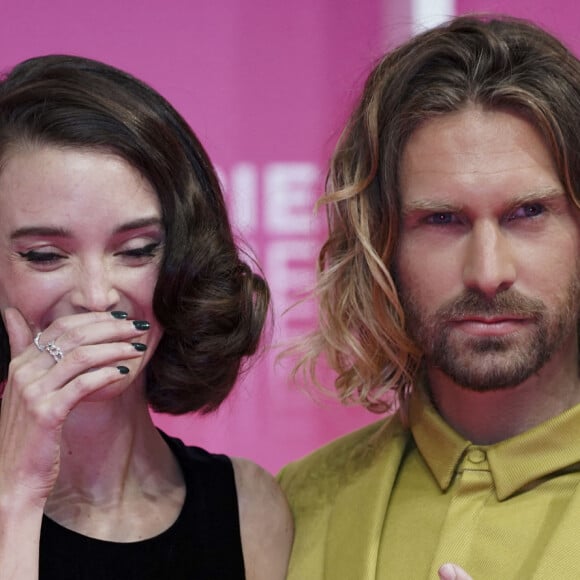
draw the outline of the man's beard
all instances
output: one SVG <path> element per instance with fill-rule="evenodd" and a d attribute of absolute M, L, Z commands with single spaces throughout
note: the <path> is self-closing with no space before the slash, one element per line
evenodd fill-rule
<path fill-rule="evenodd" d="M 475 391 L 483 392 L 515 387 L 540 370 L 561 347 L 568 338 L 578 331 L 578 312 L 580 304 L 580 287 L 576 275 L 562 299 L 550 312 L 541 300 L 525 297 L 513 290 L 508 290 L 488 299 L 476 291 L 470 290 L 444 305 L 431 316 L 421 311 L 411 295 L 403 300 L 409 334 L 423 351 L 425 362 L 429 368 L 436 367 L 445 373 L 459 386 Z M 449 321 L 472 316 L 517 316 L 526 319 L 522 329 L 513 334 L 487 337 L 467 336 L 453 327 L 455 323 Z"/>

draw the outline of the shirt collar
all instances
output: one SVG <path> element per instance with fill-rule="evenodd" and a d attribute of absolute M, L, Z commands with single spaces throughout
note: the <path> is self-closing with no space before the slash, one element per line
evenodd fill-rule
<path fill-rule="evenodd" d="M 496 494 L 499 500 L 505 499 L 531 483 L 558 471 L 571 467 L 580 462 L 580 405 L 577 405 L 523 433 L 493 445 L 476 447 L 486 452 L 495 487 Z M 409 424 L 418 449 L 434 476 L 442 490 L 446 491 L 451 484 L 455 473 L 467 449 L 473 445 L 458 434 L 439 415 L 422 389 L 415 389 L 409 403 Z"/>
<path fill-rule="evenodd" d="M 442 490 L 446 491 L 452 482 L 457 466 L 471 442 L 465 440 L 448 425 L 444 421 L 433 407 L 423 389 L 415 388 L 409 400 L 409 424 L 415 443 Z"/>

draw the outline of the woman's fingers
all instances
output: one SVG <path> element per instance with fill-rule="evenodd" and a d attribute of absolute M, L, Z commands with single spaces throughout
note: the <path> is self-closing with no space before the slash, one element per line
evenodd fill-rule
<path fill-rule="evenodd" d="M 471 576 L 460 567 L 458 565 L 451 563 L 447 563 L 440 567 L 438 572 L 440 580 L 472 580 Z"/>
<path fill-rule="evenodd" d="M 146 321 L 138 321 L 114 318 L 110 313 L 85 313 L 64 317 L 56 320 L 42 331 L 39 341 L 44 345 L 53 342 L 64 351 L 69 351 L 78 346 L 120 341 L 139 336 L 144 334 L 148 328 Z"/>
<path fill-rule="evenodd" d="M 42 332 L 39 343 L 43 347 L 51 341 L 61 349 L 63 356 L 57 361 L 52 355 L 33 343 L 32 333 L 22 315 L 16 309 L 7 309 L 5 317 L 12 348 L 18 354 L 12 357 L 5 393 L 4 418 L 12 410 L 10 414 L 46 428 L 57 428 L 76 404 L 92 393 L 124 378 L 128 368 L 120 362 L 141 358 L 146 350 L 142 343 L 135 341 L 145 332 L 142 325 L 135 325 L 128 321 L 117 319 L 106 313 L 90 313 L 67 317 L 57 320 L 46 329 L 47 340 Z M 59 338 L 49 338 L 58 334 Z"/>
<path fill-rule="evenodd" d="M 73 408 L 83 399 L 110 385 L 123 379 L 124 375 L 115 367 L 106 367 L 79 375 L 69 382 L 61 389 L 49 396 L 40 400 L 35 413 L 37 422 L 42 427 L 50 429 L 63 424 L 66 418 Z"/>
<path fill-rule="evenodd" d="M 146 333 L 148 326 L 144 321 L 133 321 L 116 318 L 109 313 L 86 313 L 64 317 L 56 320 L 51 324 L 34 339 L 23 318 L 17 311 L 13 310 L 5 316 L 11 320 L 7 329 L 14 352 L 11 363 L 11 376 L 18 376 L 20 383 L 30 383 L 46 373 L 51 375 L 46 377 L 55 380 L 69 380 L 77 374 L 101 365 L 112 364 L 116 361 L 140 357 L 146 349 L 139 338 Z M 52 371 L 54 364 L 58 362 L 59 372 Z M 62 382 L 53 386 L 57 388 L 64 386 Z"/>
<path fill-rule="evenodd" d="M 14 308 L 10 307 L 5 309 L 4 314 L 4 320 L 6 329 L 9 339 L 12 359 L 20 354 L 32 343 L 33 339 L 32 333 L 26 321 L 20 312 Z"/>
<path fill-rule="evenodd" d="M 81 400 L 89 393 L 88 389 L 98 390 L 103 386 L 120 379 L 122 375 L 117 367 L 119 363 L 142 357 L 143 352 L 137 350 L 130 342 L 117 342 L 98 345 L 82 346 L 65 353 L 62 359 L 57 363 L 46 353 L 37 353 L 42 360 L 42 365 L 29 363 L 20 365 L 11 372 L 10 388 L 20 390 L 26 398 L 28 405 L 32 405 L 45 395 L 65 389 L 69 391 L 67 398 L 78 391 L 77 402 Z M 90 375 L 90 380 L 82 378 Z M 103 382 L 98 382 L 102 376 Z"/>

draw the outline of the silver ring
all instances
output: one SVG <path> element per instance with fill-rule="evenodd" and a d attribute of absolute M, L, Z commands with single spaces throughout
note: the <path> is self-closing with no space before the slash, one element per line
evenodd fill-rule
<path fill-rule="evenodd" d="M 55 362 L 56 363 L 63 359 L 64 355 L 62 349 L 55 344 L 54 341 L 50 341 L 45 348 L 46 352 L 51 355 Z"/>
<path fill-rule="evenodd" d="M 50 341 L 45 345 L 40 344 L 40 339 L 42 332 L 38 332 L 33 341 L 37 349 L 41 352 L 46 352 L 53 358 L 56 364 L 57 363 L 64 358 L 64 354 L 61 348 L 56 345 L 54 341 Z"/>
<path fill-rule="evenodd" d="M 38 332 L 34 339 L 34 344 L 38 350 L 42 352 L 44 351 L 46 347 L 40 344 L 40 338 L 42 334 L 42 332 Z"/>

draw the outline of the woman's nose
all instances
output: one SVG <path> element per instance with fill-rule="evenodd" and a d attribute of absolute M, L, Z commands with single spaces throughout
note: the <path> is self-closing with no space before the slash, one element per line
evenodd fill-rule
<path fill-rule="evenodd" d="M 83 266 L 78 273 L 72 293 L 71 300 L 75 308 L 85 311 L 89 311 L 102 312 L 112 310 L 118 304 L 120 296 L 114 281 L 114 277 L 111 271 L 103 263 L 94 263 Z"/>

